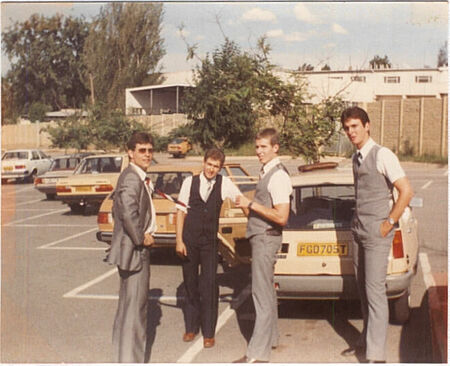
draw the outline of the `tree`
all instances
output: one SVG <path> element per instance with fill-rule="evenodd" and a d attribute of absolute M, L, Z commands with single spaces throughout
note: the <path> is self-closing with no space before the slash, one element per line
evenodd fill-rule
<path fill-rule="evenodd" d="M 304 63 L 304 64 L 298 67 L 298 71 L 313 71 L 315 67 L 310 64 Z"/>
<path fill-rule="evenodd" d="M 83 18 L 65 18 L 61 15 L 46 17 L 35 14 L 22 23 L 18 22 L 2 33 L 2 42 L 4 51 L 11 62 L 11 67 L 6 76 L 6 80 L 11 86 L 13 97 L 19 112 L 27 112 L 32 103 L 38 102 L 50 106 L 54 111 L 66 107 L 78 108 L 84 103 L 88 91 L 82 84 L 81 77 L 83 66 L 81 60 L 81 54 L 88 29 L 87 24 Z"/>
<path fill-rule="evenodd" d="M 194 76 L 195 87 L 186 91 L 184 107 L 189 119 L 191 119 L 194 138 L 204 148 L 213 146 L 224 147 L 235 147 L 247 141 L 253 133 L 256 116 L 253 112 L 253 104 L 258 95 L 257 86 L 257 60 L 241 50 L 236 43 L 226 38 L 221 48 L 215 49 L 211 55 L 207 54 L 195 71 Z"/>
<path fill-rule="evenodd" d="M 77 113 L 64 120 L 56 122 L 56 126 L 50 126 L 41 130 L 46 132 L 50 135 L 51 147 L 63 149 L 76 148 L 78 151 L 87 149 L 92 141 L 92 132 L 87 121 L 83 118 L 82 118 L 80 113 Z"/>
<path fill-rule="evenodd" d="M 91 103 L 104 103 L 110 108 L 119 108 L 124 110 L 125 106 L 124 88 L 140 86 L 145 82 L 151 84 L 156 84 L 162 81 L 160 72 L 157 68 L 158 63 L 165 54 L 163 40 L 160 35 L 163 7 L 161 3 L 122 3 L 115 2 L 107 4 L 93 21 L 91 26 L 84 51 L 84 61 L 87 68 L 84 80 L 86 86 L 91 92 Z"/>
<path fill-rule="evenodd" d="M 19 116 L 18 109 L 16 103 L 14 99 L 14 95 L 11 84 L 4 78 L 2 76 L 1 93 L 1 125 L 9 124 L 13 124 L 17 123 L 17 120 Z"/>
<path fill-rule="evenodd" d="M 40 121 L 40 122 L 44 121 L 47 112 L 49 112 L 50 108 L 50 107 L 40 102 L 35 102 L 30 105 L 28 116 L 30 121 L 33 122 Z"/>
<path fill-rule="evenodd" d="M 369 61 L 369 62 L 371 69 L 379 68 L 381 67 L 386 68 L 390 68 L 393 66 L 386 55 L 382 58 L 380 56 L 376 55 Z"/>
<path fill-rule="evenodd" d="M 444 45 L 439 49 L 438 57 L 437 66 L 438 67 L 448 66 L 448 41 L 445 41 Z"/>
<path fill-rule="evenodd" d="M 326 64 L 320 69 L 323 71 L 330 71 L 331 69 L 331 67 L 327 64 Z"/>

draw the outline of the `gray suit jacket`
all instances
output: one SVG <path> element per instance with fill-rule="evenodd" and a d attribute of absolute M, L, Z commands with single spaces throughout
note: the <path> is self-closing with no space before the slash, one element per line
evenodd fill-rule
<path fill-rule="evenodd" d="M 117 265 L 121 270 L 138 271 L 142 268 L 142 261 L 144 236 L 145 230 L 148 226 L 151 219 L 150 204 L 150 199 L 143 182 L 135 170 L 132 166 L 128 166 L 121 174 L 118 180 L 114 195 L 114 200 L 112 212 L 114 220 L 114 228 L 111 245 L 111 249 L 108 256 L 108 263 Z"/>

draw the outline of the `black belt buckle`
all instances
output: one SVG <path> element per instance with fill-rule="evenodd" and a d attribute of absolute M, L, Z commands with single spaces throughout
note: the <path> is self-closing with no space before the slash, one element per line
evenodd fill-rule
<path fill-rule="evenodd" d="M 282 235 L 282 231 L 277 229 L 266 229 L 266 235 L 271 236 L 280 236 Z"/>

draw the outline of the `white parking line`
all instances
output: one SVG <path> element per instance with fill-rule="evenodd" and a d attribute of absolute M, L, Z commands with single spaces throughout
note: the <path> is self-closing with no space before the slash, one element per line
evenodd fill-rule
<path fill-rule="evenodd" d="M 18 224 L 14 226 L 17 227 L 37 227 L 41 228 L 48 227 L 63 227 L 72 228 L 83 227 L 87 227 L 91 228 L 93 226 L 90 224 Z"/>
<path fill-rule="evenodd" d="M 98 283 L 111 276 L 117 272 L 117 268 L 115 266 L 115 268 L 84 284 L 70 291 L 63 295 L 64 298 L 68 298 L 77 297 L 78 293 L 79 293 L 88 288 Z"/>
<path fill-rule="evenodd" d="M 431 268 L 428 257 L 426 253 L 419 253 L 419 259 L 423 274 L 424 281 L 427 289 L 431 287 L 435 287 L 436 285 L 435 281 L 431 272 Z"/>
<path fill-rule="evenodd" d="M 433 182 L 433 180 L 430 180 L 426 182 L 421 188 L 421 189 L 425 189 L 429 187 Z"/>
<path fill-rule="evenodd" d="M 448 168 L 443 174 L 444 176 L 448 176 Z"/>
<path fill-rule="evenodd" d="M 2 210 L 7 210 L 14 209 L 16 207 L 20 206 L 34 203 L 43 201 L 41 200 L 43 199 L 36 199 L 38 200 L 34 200 L 25 202 L 18 203 L 12 206 L 2 207 Z"/>
<path fill-rule="evenodd" d="M 23 192 L 25 191 L 34 189 L 34 188 L 33 184 L 32 186 L 25 187 L 21 189 L 18 189 L 12 192 L 5 193 L 4 195 L 6 196 L 13 195 L 17 195 L 15 194 Z"/>
<path fill-rule="evenodd" d="M 39 215 L 32 216 L 27 218 L 14 221 L 13 221 L 1 226 L 10 226 L 15 224 L 18 223 L 37 218 L 55 214 L 65 212 L 67 212 L 71 210 L 67 208 L 59 210 L 55 210 L 51 212 Z"/>
<path fill-rule="evenodd" d="M 65 238 L 45 244 L 37 248 L 38 249 L 47 249 L 51 247 L 53 247 L 50 249 L 56 249 L 56 248 L 52 246 L 60 243 L 66 241 L 73 239 L 92 232 L 98 229 L 97 228 L 96 226 L 95 228 L 91 228 L 91 229 Z M 86 248 L 81 248 L 81 249 L 90 250 L 95 249 L 97 250 L 102 249 L 106 249 L 104 248 Z M 62 247 L 64 248 L 59 247 L 58 249 L 74 249 L 74 247 Z"/>
<path fill-rule="evenodd" d="M 176 362 L 179 363 L 191 363 L 196 356 L 203 350 L 203 340 L 200 336 L 197 340 Z M 234 312 L 229 305 L 220 315 L 218 319 L 216 329 L 216 333 L 218 333 L 225 323 L 235 314 L 235 310 Z"/>

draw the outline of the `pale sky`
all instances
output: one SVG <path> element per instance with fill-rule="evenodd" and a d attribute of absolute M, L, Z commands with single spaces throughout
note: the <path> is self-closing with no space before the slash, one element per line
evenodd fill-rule
<path fill-rule="evenodd" d="M 225 36 L 237 42 L 245 50 L 255 49 L 257 38 L 265 34 L 272 48 L 271 61 L 281 67 L 295 69 L 304 63 L 309 63 L 319 70 L 326 62 L 334 70 L 351 68 L 356 69 L 366 68 L 373 55 L 387 56 L 395 68 L 409 68 L 436 67 L 438 52 L 448 38 L 448 2 L 287 2 L 201 2 L 178 2 L 166 1 L 164 5 L 162 35 L 167 54 L 160 62 L 165 72 L 189 70 L 193 66 L 186 63 L 186 47 L 179 35 L 178 27 L 184 23 L 184 35 L 190 44 L 197 43 L 199 53 L 203 55 L 221 46 Z M 80 2 L 45 3 L 37 2 L 28 3 L 18 2 L 1 4 L 1 27 L 3 33 L 14 21 L 23 21 L 35 12 L 48 16 L 58 13 L 75 16 L 83 15 L 88 19 L 96 14 L 104 3 Z M 2 74 L 10 67 L 7 59 L 2 54 Z"/>

